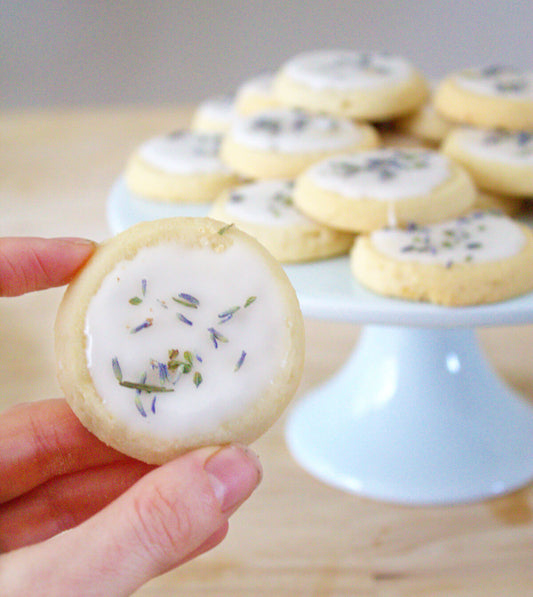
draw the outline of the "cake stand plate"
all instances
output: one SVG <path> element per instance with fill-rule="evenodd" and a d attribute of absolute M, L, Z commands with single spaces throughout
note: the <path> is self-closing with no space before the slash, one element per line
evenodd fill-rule
<path fill-rule="evenodd" d="M 327 382 L 296 402 L 287 418 L 286 437 L 290 451 L 299 464 L 318 479 L 346 491 L 391 502 L 415 505 L 455 504 L 494 497 L 521 487 L 533 480 L 533 405 L 506 385 L 493 370 L 480 349 L 475 332 L 477 326 L 528 324 L 533 322 L 533 293 L 497 304 L 463 308 L 449 308 L 382 297 L 367 291 L 352 278 L 347 256 L 328 260 L 284 267 L 298 295 L 305 316 L 364 324 L 363 330 L 353 353 L 341 369 Z M 177 206 L 153 203 L 130 195 L 120 179 L 112 189 L 108 203 L 108 221 L 114 234 L 140 221 L 173 216 L 200 216 L 208 214 L 209 205 Z"/>

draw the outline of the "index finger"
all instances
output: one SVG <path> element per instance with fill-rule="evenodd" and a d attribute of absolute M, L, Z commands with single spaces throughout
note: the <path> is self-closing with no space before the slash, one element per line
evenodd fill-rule
<path fill-rule="evenodd" d="M 68 238 L 49 239 L 30 237 L 7 237 L 0 239 L 0 296 L 15 296 L 34 291 L 66 284 L 84 264 L 94 251 L 95 243 L 89 240 L 79 238 Z"/>

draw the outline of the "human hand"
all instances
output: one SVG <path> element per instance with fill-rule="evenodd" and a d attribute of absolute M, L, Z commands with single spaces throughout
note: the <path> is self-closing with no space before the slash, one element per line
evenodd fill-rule
<path fill-rule="evenodd" d="M 106 446 L 81 425 L 64 400 L 58 399 L 19 405 L 2 414 L 0 422 L 0 552 L 7 552 L 0 556 L 0 594 L 8 596 L 29 595 L 129 595 L 144 583 L 217 545 L 227 534 L 229 517 L 254 490 L 261 478 L 261 467 L 254 453 L 242 446 L 210 447 L 193 451 L 160 467 L 154 467 L 125 456 Z M 12 296 L 67 283 L 93 252 L 94 244 L 78 239 L 0 239 L 0 295 Z"/>

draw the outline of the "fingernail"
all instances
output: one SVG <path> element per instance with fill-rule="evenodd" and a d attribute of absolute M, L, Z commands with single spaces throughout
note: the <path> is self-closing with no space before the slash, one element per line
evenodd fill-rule
<path fill-rule="evenodd" d="M 78 237 L 60 237 L 55 240 L 58 240 L 62 242 L 84 246 L 96 246 L 97 243 L 94 241 L 89 239 Z"/>
<path fill-rule="evenodd" d="M 222 513 L 233 509 L 245 501 L 257 486 L 262 478 L 262 467 L 256 454 L 246 446 L 232 445 L 220 449 L 207 459 L 204 469 L 207 473 L 216 497 L 220 504 Z"/>

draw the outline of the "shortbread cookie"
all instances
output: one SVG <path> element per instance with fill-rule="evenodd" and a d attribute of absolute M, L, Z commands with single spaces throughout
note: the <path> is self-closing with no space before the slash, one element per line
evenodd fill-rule
<path fill-rule="evenodd" d="M 482 210 L 499 211 L 511 217 L 516 217 L 522 212 L 526 204 L 526 200 L 520 197 L 516 197 L 500 195 L 479 191 L 474 204 L 474 208 L 477 210 Z"/>
<path fill-rule="evenodd" d="M 465 124 L 485 128 L 502 128 L 510 130 L 533 131 L 533 72 L 523 72 L 509 67 L 489 66 L 481 68 L 471 68 L 451 74 L 442 81 L 437 88 L 435 96 L 435 106 L 444 117 L 456 123 Z"/>
<path fill-rule="evenodd" d="M 300 110 L 283 108 L 266 111 L 236 121 L 224 138 L 221 150 L 221 157 L 231 169 L 246 178 L 256 179 L 271 178 L 293 178 L 310 165 L 328 156 L 348 151 L 354 151 L 375 147 L 379 144 L 379 137 L 374 128 L 366 124 L 356 124 L 349 120 L 326 115 L 311 115 Z"/>
<path fill-rule="evenodd" d="M 274 73 L 263 73 L 244 82 L 237 90 L 235 96 L 235 112 L 240 116 L 249 116 L 264 111 L 280 107 L 279 101 L 274 97 L 273 90 Z"/>
<path fill-rule="evenodd" d="M 332 157 L 312 166 L 297 178 L 294 194 L 295 204 L 310 217 L 333 227 L 356 232 L 371 231 L 389 225 L 421 224 L 434 222 L 461 214 L 472 206 L 476 195 L 476 190 L 471 179 L 462 167 L 454 163 L 441 153 L 427 149 L 416 148 L 384 148 L 375 150 Z"/>
<path fill-rule="evenodd" d="M 353 244 L 354 234 L 333 229 L 310 219 L 299 211 L 295 206 L 292 198 L 293 182 L 284 180 L 264 180 L 250 184 L 238 186 L 224 192 L 213 204 L 210 216 L 216 219 L 236 224 L 239 228 L 253 236 L 267 248 L 275 258 L 284 263 L 307 261 L 347 253 Z"/>
<path fill-rule="evenodd" d="M 231 95 L 219 95 L 202 101 L 194 110 L 191 122 L 191 129 L 195 131 L 221 133 L 225 133 L 230 127 L 235 116 L 234 103 L 234 97 Z"/>
<path fill-rule="evenodd" d="M 442 149 L 449 157 L 462 164 L 469 172 L 479 188 L 494 193 L 511 196 L 533 197 L 533 133 L 523 132 L 512 132 L 501 130 L 490 131 L 476 128 L 465 127 L 455 129 L 447 136 Z"/>
<path fill-rule="evenodd" d="M 452 124 L 441 115 L 435 108 L 433 101 L 430 99 L 420 108 L 413 113 L 407 115 L 395 121 L 395 126 L 398 131 L 418 140 L 422 143 L 430 147 L 438 147 L 443 141 L 452 128 Z"/>
<path fill-rule="evenodd" d="M 473 212 L 467 216 L 423 227 L 412 227 L 405 229 L 384 229 L 358 238 L 351 253 L 351 265 L 353 273 L 359 282 L 373 291 L 388 296 L 419 301 L 426 301 L 447 306 L 463 306 L 490 303 L 505 300 L 533 290 L 533 233 L 529 228 L 501 214 L 486 212 Z"/>
<path fill-rule="evenodd" d="M 230 168 L 221 161 L 219 154 L 222 135 L 218 133 L 205 133 L 190 131 L 176 131 L 169 134 L 155 137 L 142 144 L 129 160 L 125 172 L 125 181 L 128 188 L 132 193 L 146 199 L 161 201 L 183 203 L 203 203 L 212 201 L 222 190 L 238 182 L 239 178 Z"/>
<path fill-rule="evenodd" d="M 300 54 L 287 61 L 279 70 L 274 83 L 274 95 L 285 105 L 297 107 L 313 112 L 327 113 L 373 122 L 389 120 L 413 111 L 423 104 L 428 95 L 428 87 L 424 78 L 409 61 L 401 57 L 382 52 L 364 52 L 348 50 L 320 50 Z"/>
<path fill-rule="evenodd" d="M 175 218 L 141 223 L 102 244 L 65 293 L 56 319 L 56 345 L 59 379 L 68 401 L 81 422 L 104 442 L 130 456 L 152 463 L 162 463 L 185 451 L 202 445 L 253 441 L 277 419 L 297 389 L 303 366 L 304 344 L 303 320 L 296 295 L 282 267 L 257 241 L 233 226 L 205 218 Z"/>

